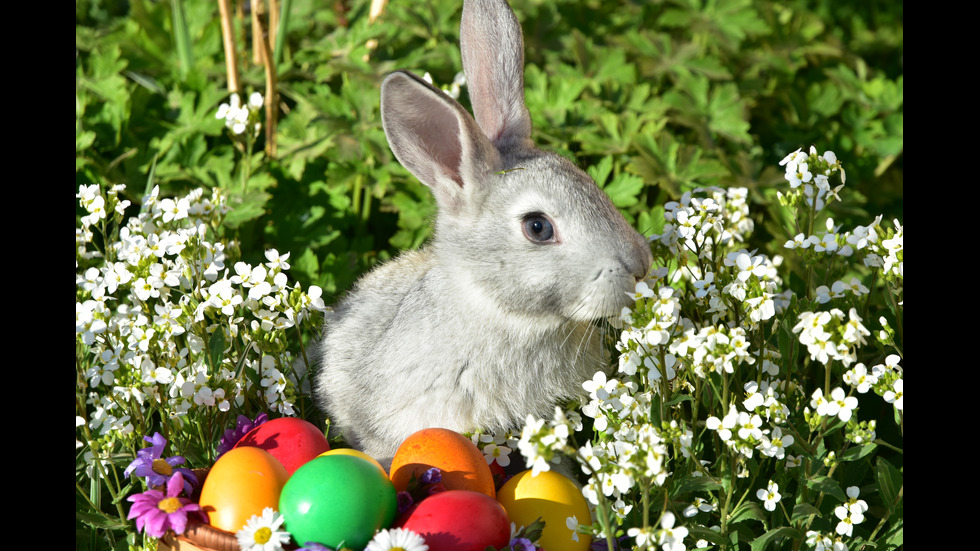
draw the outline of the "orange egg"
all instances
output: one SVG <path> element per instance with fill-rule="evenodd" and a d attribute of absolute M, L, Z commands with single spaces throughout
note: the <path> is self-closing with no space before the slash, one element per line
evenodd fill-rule
<path fill-rule="evenodd" d="M 495 497 L 495 488 L 493 476 L 483 454 L 472 441 L 457 432 L 441 428 L 429 428 L 418 431 L 404 440 L 396 452 L 390 468 L 390 478 L 398 491 L 406 490 L 413 476 L 418 478 L 429 469 L 434 467 L 440 469 L 442 476 L 441 484 L 448 490 L 471 490 Z"/>
<path fill-rule="evenodd" d="M 208 473 L 202 486 L 199 503 L 203 512 L 207 512 L 211 526 L 230 532 L 238 532 L 253 515 L 261 515 L 264 508 L 269 507 L 278 510 L 281 491 L 289 477 L 286 470 L 278 460 L 268 452 L 260 448 L 252 447 L 233 448 L 220 457 Z"/>
<path fill-rule="evenodd" d="M 341 455 L 349 455 L 363 459 L 374 465 L 387 477 L 387 473 L 382 465 L 377 460 L 366 454 L 358 450 L 350 448 L 335 448 L 321 453 L 320 456 Z"/>

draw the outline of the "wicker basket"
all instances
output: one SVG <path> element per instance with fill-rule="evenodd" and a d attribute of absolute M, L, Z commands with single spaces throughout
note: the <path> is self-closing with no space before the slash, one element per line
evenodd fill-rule
<path fill-rule="evenodd" d="M 235 534 L 221 530 L 200 522 L 189 522 L 185 532 L 179 536 L 169 532 L 159 541 L 158 550 L 163 551 L 240 551 Z"/>
<path fill-rule="evenodd" d="M 167 532 L 158 542 L 158 551 L 241 551 L 235 534 L 211 526 L 198 520 L 190 519 L 183 534 L 177 535 L 172 532 Z M 198 479 L 199 486 L 196 492 L 190 497 L 196 502 L 200 497 L 200 487 L 204 482 L 210 469 L 192 469 Z M 284 545 L 285 550 L 297 549 L 295 545 Z"/>

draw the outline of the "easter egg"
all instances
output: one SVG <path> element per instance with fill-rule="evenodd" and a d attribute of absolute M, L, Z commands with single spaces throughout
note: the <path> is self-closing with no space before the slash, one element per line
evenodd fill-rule
<path fill-rule="evenodd" d="M 469 490 L 483 493 L 491 497 L 495 497 L 495 488 L 493 476 L 483 454 L 472 441 L 457 432 L 441 428 L 427 428 L 414 433 L 403 441 L 394 455 L 390 469 L 390 477 L 396 488 L 400 491 L 406 490 L 413 476 L 417 478 L 430 468 L 438 468 L 442 474 L 441 484 L 448 490 Z"/>
<path fill-rule="evenodd" d="M 462 490 L 448 490 L 431 495 L 420 502 L 399 518 L 398 527 L 410 530 L 422 536 L 431 551 L 484 551 L 488 546 L 498 550 L 508 545 L 510 538 L 510 522 L 504 508 L 494 499 L 481 492 Z"/>
<path fill-rule="evenodd" d="M 591 520 L 590 509 L 580 489 L 568 477 L 553 471 L 543 471 L 532 477 L 532 471 L 528 470 L 517 474 L 506 482 L 499 490 L 497 498 L 507 512 L 510 519 L 516 526 L 528 526 L 540 517 L 545 524 L 539 546 L 548 549 L 576 551 L 588 549 L 591 543 L 590 535 L 576 533 L 566 525 L 566 518 L 574 516 L 582 524 L 589 524 Z"/>
<path fill-rule="evenodd" d="M 261 515 L 264 508 L 269 507 L 277 510 L 281 492 L 289 476 L 281 463 L 267 451 L 249 446 L 230 450 L 218 458 L 208 473 L 202 485 L 199 503 L 202 510 L 208 515 L 211 526 L 230 532 L 238 532 L 253 515 Z"/>
<path fill-rule="evenodd" d="M 309 422 L 298 418 L 288 417 L 283 417 L 268 421 L 256 427 L 241 438 L 235 447 L 256 447 L 267 451 L 279 460 L 290 475 L 302 465 L 330 448 L 325 436 L 316 426 Z"/>
<path fill-rule="evenodd" d="M 337 455 L 347 455 L 361 458 L 375 465 L 387 478 L 387 472 L 381 464 L 377 460 L 361 451 L 351 448 L 335 448 L 320 454 L 320 456 Z"/>
<path fill-rule="evenodd" d="M 341 454 L 316 457 L 299 468 L 289 479 L 281 493 L 278 509 L 284 518 L 284 526 L 301 545 L 311 540 L 337 549 L 341 543 L 353 549 L 362 549 L 378 530 L 390 526 L 397 512 L 396 492 L 390 480 L 375 466 L 362 458 Z"/>

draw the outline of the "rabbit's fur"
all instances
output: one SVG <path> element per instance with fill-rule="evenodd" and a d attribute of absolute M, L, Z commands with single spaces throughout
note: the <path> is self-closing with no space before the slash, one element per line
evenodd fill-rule
<path fill-rule="evenodd" d="M 465 0 L 461 28 L 463 63 L 475 119 L 458 102 L 408 72 L 395 72 L 381 84 L 381 120 L 396 158 L 434 193 L 438 208 L 433 239 L 420 251 L 408 252 L 368 273 L 326 317 L 315 387 L 316 400 L 349 443 L 388 465 L 402 439 L 419 429 L 438 426 L 463 432 L 478 429 L 500 431 L 520 427 L 529 414 L 550 416 L 556 404 L 580 394 L 581 384 L 609 363 L 595 320 L 619 314 L 652 264 L 648 241 L 633 230 L 589 176 L 562 157 L 536 149 L 530 141 L 531 120 L 524 103 L 522 34 L 518 21 L 504 0 Z"/>

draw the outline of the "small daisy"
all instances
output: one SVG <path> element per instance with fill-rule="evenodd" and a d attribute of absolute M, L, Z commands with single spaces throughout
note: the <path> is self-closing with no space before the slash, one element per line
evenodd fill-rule
<path fill-rule="evenodd" d="M 284 516 L 267 506 L 260 515 L 254 515 L 248 520 L 243 528 L 235 534 L 242 551 L 282 551 L 282 545 L 290 542 L 291 535 L 280 528 L 284 521 Z"/>
<path fill-rule="evenodd" d="M 379 531 L 367 545 L 364 551 L 428 551 L 429 547 L 425 543 L 423 538 L 418 534 L 409 530 L 396 528 Z"/>

